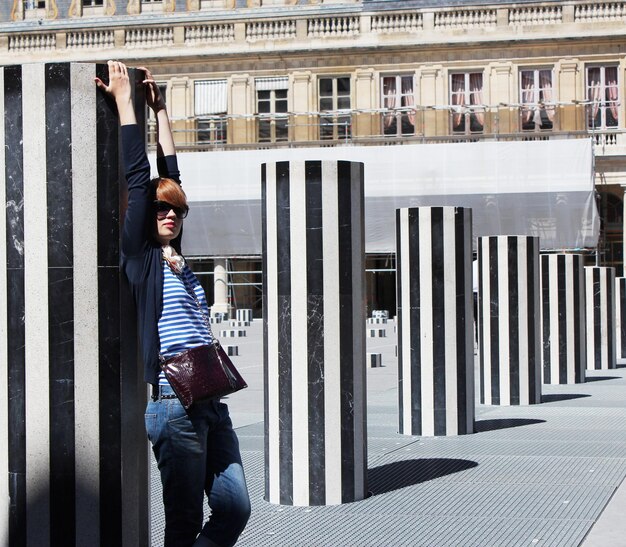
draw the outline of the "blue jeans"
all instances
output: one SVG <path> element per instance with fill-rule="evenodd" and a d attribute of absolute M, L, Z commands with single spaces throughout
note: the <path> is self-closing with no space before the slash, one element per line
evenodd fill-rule
<path fill-rule="evenodd" d="M 177 398 L 148 401 L 145 418 L 146 428 L 161 475 L 166 522 L 164 547 L 191 547 L 200 532 L 219 547 L 228 547 L 234 545 L 245 526 L 250 515 L 250 503 L 240 456 L 238 439 L 232 427 L 227 405 L 216 400 L 197 404 L 186 412 Z M 205 492 L 212 515 L 203 527 L 203 505 Z M 171 393 L 171 387 L 161 387 L 163 393 Z"/>

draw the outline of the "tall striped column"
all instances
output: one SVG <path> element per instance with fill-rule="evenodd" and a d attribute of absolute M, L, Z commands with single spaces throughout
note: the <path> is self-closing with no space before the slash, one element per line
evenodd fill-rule
<path fill-rule="evenodd" d="M 397 332 L 398 336 L 399 432 L 407 435 L 440 436 L 472 433 L 474 420 L 474 376 L 473 335 L 472 248 L 471 209 L 456 207 L 420 207 L 396 209 Z"/>
<path fill-rule="evenodd" d="M 106 80 L 107 67 L 84 64 L 33 64 L 0 68 L 0 100 L 5 117 L 0 129 L 0 273 L 0 528 L 4 545 L 101 546 L 147 544 L 147 449 L 142 425 L 146 391 L 136 359 L 136 344 L 132 338 L 121 334 L 135 331 L 133 314 L 124 303 L 131 300 L 119 276 L 119 248 L 121 173 L 117 117 L 114 104 L 93 86 L 95 74 Z"/>
<path fill-rule="evenodd" d="M 362 499 L 366 496 L 367 448 L 366 429 L 364 231 L 364 191 L 363 164 L 343 161 L 294 161 L 270 163 L 262 165 L 263 287 L 265 402 L 265 499 L 272 503 L 301 506 L 338 504 Z"/>
<path fill-rule="evenodd" d="M 584 256 L 577 254 L 547 254 L 541 256 L 542 343 L 543 361 L 542 377 L 545 384 L 560 384 L 581 383 L 585 381 L 586 354 L 586 335 L 585 330 L 586 312 Z"/>
<path fill-rule="evenodd" d="M 586 325 L 587 347 L 587 370 L 603 370 L 616 368 L 615 307 L 615 268 L 609 267 L 585 267 L 586 285 Z"/>
<path fill-rule="evenodd" d="M 478 273 L 479 277 L 478 312 L 480 367 L 480 400 L 482 404 L 497 405 L 525 405 L 541 403 L 541 346 L 539 314 L 540 309 L 539 256 L 539 238 L 527 236 L 489 236 L 478 238 Z"/>
<path fill-rule="evenodd" d="M 620 364 L 626 363 L 626 277 L 616 278 L 616 291 L 615 295 L 616 309 L 616 320 L 615 324 L 616 340 L 616 362 Z"/>

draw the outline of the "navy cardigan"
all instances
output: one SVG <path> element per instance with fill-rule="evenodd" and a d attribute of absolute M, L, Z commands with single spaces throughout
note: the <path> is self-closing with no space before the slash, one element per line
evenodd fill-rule
<path fill-rule="evenodd" d="M 150 167 L 145 150 L 145 145 L 137 125 L 123 125 L 121 129 L 123 154 L 128 190 L 128 205 L 125 215 L 122 237 L 121 266 L 129 282 L 137 310 L 137 317 L 144 367 L 144 378 L 147 383 L 157 384 L 160 371 L 159 359 L 160 343 L 158 332 L 158 321 L 162 312 L 163 264 L 161 244 L 154 239 L 155 219 L 153 204 L 155 197 L 155 190 L 150 178 Z M 156 158 L 159 175 L 180 182 L 176 155 Z M 170 243 L 180 254 L 182 230 L 181 234 Z"/>

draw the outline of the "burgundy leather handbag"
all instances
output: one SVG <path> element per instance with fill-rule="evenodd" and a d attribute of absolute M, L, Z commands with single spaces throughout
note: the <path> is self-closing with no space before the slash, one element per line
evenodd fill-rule
<path fill-rule="evenodd" d="M 218 340 L 213 339 L 213 343 L 192 348 L 162 362 L 161 366 L 171 386 L 184 408 L 188 410 L 195 402 L 222 397 L 247 387 L 247 385 L 223 349 Z"/>

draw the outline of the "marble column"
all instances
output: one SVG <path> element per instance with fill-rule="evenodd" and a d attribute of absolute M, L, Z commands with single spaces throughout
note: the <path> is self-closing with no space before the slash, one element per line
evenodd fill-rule
<path fill-rule="evenodd" d="M 35 545 L 68 546 L 146 545 L 148 541 L 147 481 L 147 450 L 143 422 L 146 391 L 136 359 L 137 351 L 135 339 L 121 334 L 135 331 L 133 310 L 127 304 L 132 300 L 119 271 L 120 202 L 125 198 L 115 105 L 93 85 L 96 74 L 106 80 L 106 65 L 52 64 L 0 67 L 0 103 L 5 116 L 0 131 L 0 197 L 4 205 L 0 210 L 0 376 L 0 513 L 7 518 L 5 545 L 16 547 Z M 143 103 L 143 86 L 131 70 L 138 105 Z"/>
<path fill-rule="evenodd" d="M 542 343 L 543 359 L 542 377 L 545 384 L 560 384 L 581 383 L 585 381 L 586 356 L 586 334 L 585 329 L 586 313 L 584 257 L 579 254 L 547 254 L 541 256 Z"/>
<path fill-rule="evenodd" d="M 620 364 L 626 363 L 626 277 L 616 278 L 616 291 L 615 295 L 616 309 L 616 320 L 615 324 L 616 340 L 616 362 Z"/>
<path fill-rule="evenodd" d="M 526 405 L 541 403 L 541 346 L 539 314 L 540 309 L 539 256 L 539 238 L 527 236 L 487 236 L 478 238 L 478 313 L 480 372 L 480 400 L 482 404 L 497 405 Z"/>
<path fill-rule="evenodd" d="M 586 316 L 587 370 L 603 370 L 616 368 L 615 310 L 615 268 L 609 267 L 585 267 L 586 287 Z"/>
<path fill-rule="evenodd" d="M 364 187 L 363 164 L 343 161 L 294 161 L 263 164 L 262 170 L 263 288 L 265 402 L 265 499 L 272 503 L 303 506 L 339 504 L 363 499 L 367 492 L 366 474 L 367 470 L 365 347 Z"/>
<path fill-rule="evenodd" d="M 217 313 L 225 314 L 227 318 L 229 313 L 228 290 L 228 278 L 227 263 L 226 259 L 214 259 L 214 302 L 211 308 L 211 313 L 213 316 Z"/>
<path fill-rule="evenodd" d="M 407 435 L 440 436 L 472 433 L 474 420 L 473 294 L 472 287 L 472 246 L 471 209 L 456 207 L 419 207 L 396 209 L 396 247 L 399 421 L 399 432 Z"/>

